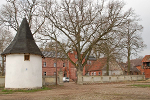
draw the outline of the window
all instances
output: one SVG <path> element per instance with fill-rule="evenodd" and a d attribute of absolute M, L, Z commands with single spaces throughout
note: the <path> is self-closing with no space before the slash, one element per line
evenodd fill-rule
<path fill-rule="evenodd" d="M 30 55 L 25 54 L 24 56 L 24 60 L 27 61 L 31 60 L 30 59 Z"/>
<path fill-rule="evenodd" d="M 65 67 L 65 63 L 63 63 L 63 67 Z"/>
<path fill-rule="evenodd" d="M 89 77 L 89 73 L 88 71 L 88 75 Z"/>
<path fill-rule="evenodd" d="M 93 72 L 91 72 L 92 77 L 93 76 Z"/>
<path fill-rule="evenodd" d="M 56 67 L 56 63 L 54 63 L 54 67 Z"/>
<path fill-rule="evenodd" d="M 44 62 L 44 67 L 46 67 L 46 62 Z"/>
<path fill-rule="evenodd" d="M 94 75 L 96 75 L 96 72 L 94 72 Z"/>
<path fill-rule="evenodd" d="M 150 62 L 147 62 L 147 66 L 150 66 Z"/>
<path fill-rule="evenodd" d="M 54 75 L 56 75 L 56 72 L 54 72 Z"/>
<path fill-rule="evenodd" d="M 101 74 L 99 71 L 99 76 Z"/>
<path fill-rule="evenodd" d="M 46 76 L 46 72 L 44 72 L 44 76 Z"/>

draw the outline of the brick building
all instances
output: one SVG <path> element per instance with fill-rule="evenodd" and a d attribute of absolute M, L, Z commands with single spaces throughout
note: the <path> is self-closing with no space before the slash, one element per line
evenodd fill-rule
<path fill-rule="evenodd" d="M 139 75 L 143 74 L 143 70 L 141 69 L 142 63 L 142 59 L 136 58 L 138 59 L 134 59 L 130 60 L 130 66 L 131 64 L 130 69 L 130 75 Z M 120 63 L 120 65 L 124 73 L 124 75 L 128 75 L 127 70 L 128 72 L 128 62 L 124 63 Z"/>
<path fill-rule="evenodd" d="M 77 79 L 77 70 L 74 65 L 70 62 L 64 54 L 58 53 L 57 54 L 57 71 L 61 70 L 60 69 L 62 70 L 65 77 L 69 77 L 70 79 L 75 80 Z M 50 51 L 48 52 L 44 51 L 42 52 L 44 56 L 44 57 L 42 61 L 42 71 L 43 75 L 50 76 L 55 76 L 56 72 L 56 62 L 55 51 Z M 69 51 L 68 55 L 72 61 L 76 63 L 77 65 L 77 53 L 74 51 L 70 52 Z M 88 63 L 92 61 L 91 60 L 95 59 L 92 55 L 92 57 L 90 56 L 88 60 Z M 84 76 L 86 72 L 85 71 L 85 66 L 83 69 L 83 74 Z"/>
<path fill-rule="evenodd" d="M 145 77 L 146 78 L 150 78 L 150 55 L 146 55 L 142 60 L 142 68 L 144 69 Z"/>
<path fill-rule="evenodd" d="M 101 58 L 97 59 L 93 56 L 89 56 L 88 60 L 87 58 L 87 63 L 83 68 L 83 75 L 105 75 L 106 71 L 107 58 Z M 65 77 L 69 77 L 70 79 L 75 80 L 77 79 L 77 70 L 73 64 L 68 60 L 66 56 L 60 53 L 58 53 L 57 56 L 57 70 L 58 72 L 61 68 Z M 42 52 L 45 58 L 43 58 L 42 63 L 43 63 L 42 68 L 43 70 L 42 71 L 43 75 L 52 76 L 54 76 L 56 73 L 56 61 L 55 52 L 53 51 L 48 52 L 44 51 Z M 123 72 L 121 68 L 117 62 L 115 61 L 110 63 L 110 72 L 109 70 L 110 75 L 119 75 L 123 74 Z M 77 64 L 77 52 L 73 51 L 68 53 L 69 58 L 75 63 Z M 84 58 L 83 62 L 85 60 Z"/>
<path fill-rule="evenodd" d="M 77 78 L 77 70 L 73 64 L 69 61 L 65 55 L 61 53 L 57 53 L 57 72 L 61 70 L 60 69 L 63 71 L 63 75 L 64 77 L 68 77 L 73 80 L 76 80 Z M 48 52 L 44 51 L 42 52 L 44 56 L 44 57 L 42 61 L 42 72 L 44 76 L 55 76 L 56 72 L 56 62 L 55 51 L 50 51 Z M 68 55 L 71 59 L 73 62 L 77 63 L 77 54 L 74 50 L 73 52 L 69 52 Z M 84 71 L 83 69 L 83 73 L 85 73 Z"/>
<path fill-rule="evenodd" d="M 56 75 L 56 61 L 55 52 L 53 51 L 48 52 L 44 51 L 42 52 L 44 56 L 44 57 L 42 61 L 42 70 L 43 76 L 52 76 Z M 66 56 L 63 55 L 59 53 L 57 55 L 57 71 L 60 71 L 60 68 L 62 70 L 65 77 L 69 77 L 69 76 L 68 61 L 66 57 Z"/>
<path fill-rule="evenodd" d="M 94 61 L 91 61 L 91 65 L 88 70 L 88 75 L 106 75 L 107 60 L 107 58 L 100 58 Z M 114 60 L 112 61 L 110 61 L 109 64 L 109 75 L 123 75 L 123 72 L 119 64 Z"/>
<path fill-rule="evenodd" d="M 87 68 L 88 75 L 102 75 L 102 69 L 106 62 L 106 61 L 105 57 L 104 59 L 90 60 L 88 60 L 86 67 L 87 65 Z"/>
<path fill-rule="evenodd" d="M 70 62 L 68 62 L 69 72 L 69 78 L 75 80 L 77 79 L 77 70 L 74 65 Z M 73 51 L 71 52 L 69 52 L 68 55 L 71 59 L 73 62 L 77 63 L 77 52 Z"/>

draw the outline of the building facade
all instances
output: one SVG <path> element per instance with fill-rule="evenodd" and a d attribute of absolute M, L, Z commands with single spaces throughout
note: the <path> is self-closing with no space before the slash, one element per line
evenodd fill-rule
<path fill-rule="evenodd" d="M 57 67 L 57 73 L 58 75 L 58 71 L 62 70 L 63 72 L 64 77 L 69 77 L 69 76 L 68 61 L 66 57 L 64 56 L 59 56 L 62 55 L 58 53 L 57 60 L 55 56 L 55 51 L 50 51 L 48 52 L 44 51 L 42 52 L 44 56 L 44 58 L 42 60 L 42 75 L 45 76 L 55 76 L 56 74 L 56 65 Z M 57 66 L 56 64 L 57 61 Z"/>
<path fill-rule="evenodd" d="M 145 78 L 150 78 L 150 55 L 146 55 L 142 60 L 142 69 L 144 70 Z"/>
<path fill-rule="evenodd" d="M 104 75 L 106 74 L 106 70 L 107 58 L 101 58 L 97 59 L 93 56 L 89 56 L 88 60 L 87 58 L 87 63 L 83 68 L 83 75 Z M 63 71 L 63 75 L 64 77 L 68 77 L 73 80 L 76 80 L 77 78 L 77 70 L 75 66 L 68 60 L 66 56 L 63 56 L 63 54 L 58 53 L 57 60 L 57 74 L 59 70 L 62 70 Z M 44 59 L 43 57 L 42 64 L 42 75 L 51 76 L 55 76 L 56 74 L 56 60 L 55 53 L 54 51 L 50 51 L 48 52 L 44 51 L 42 52 L 45 57 Z M 117 62 L 115 61 L 110 63 L 110 68 L 109 75 L 122 75 L 123 73 L 122 69 L 121 68 Z M 71 60 L 75 63 L 78 64 L 77 61 L 77 54 L 74 50 L 73 52 L 69 52 L 68 55 Z"/>
<path fill-rule="evenodd" d="M 88 75 L 106 75 L 106 71 L 107 67 L 106 69 L 107 65 L 107 58 L 100 58 L 94 61 L 91 61 L 90 63 L 91 65 L 88 70 Z M 123 72 L 119 64 L 115 61 L 110 61 L 109 64 L 109 75 L 123 75 Z"/>
<path fill-rule="evenodd" d="M 61 53 L 58 52 L 57 55 L 57 60 L 56 57 L 55 51 L 50 51 L 48 52 L 44 51 L 42 52 L 44 56 L 44 58 L 42 60 L 42 75 L 47 76 L 55 76 L 56 74 L 56 65 L 57 67 L 57 73 L 58 75 L 58 71 L 62 70 L 63 71 L 63 75 L 64 77 L 68 77 L 73 80 L 76 80 L 77 78 L 77 70 L 74 65 L 70 62 L 69 61 L 65 55 Z M 68 56 L 72 59 L 72 61 L 76 62 L 77 61 L 76 54 L 75 52 L 70 52 L 69 54 L 68 52 Z"/>
<path fill-rule="evenodd" d="M 17 88 L 15 89 L 22 88 L 41 88 L 42 86 L 42 58 L 43 56 L 40 50 L 36 44 L 31 32 L 29 25 L 26 18 L 24 18 L 20 26 L 14 39 L 11 43 L 4 51 L 1 55 L 6 57 L 6 65 L 5 82 L 5 88 Z"/>

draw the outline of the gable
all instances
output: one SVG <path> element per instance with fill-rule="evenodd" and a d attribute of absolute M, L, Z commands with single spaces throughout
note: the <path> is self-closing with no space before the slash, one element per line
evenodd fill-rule
<path fill-rule="evenodd" d="M 142 60 L 142 62 L 150 62 L 150 55 L 146 55 Z"/>

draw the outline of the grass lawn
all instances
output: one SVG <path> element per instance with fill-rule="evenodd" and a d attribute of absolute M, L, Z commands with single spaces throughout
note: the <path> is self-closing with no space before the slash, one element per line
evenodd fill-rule
<path fill-rule="evenodd" d="M 50 90 L 52 88 L 47 87 L 43 87 L 40 89 L 36 89 L 22 90 L 21 89 L 15 90 L 5 90 L 4 87 L 0 87 L 0 94 L 10 94 L 16 92 L 35 92 L 39 91 Z"/>
<path fill-rule="evenodd" d="M 150 85 L 146 84 L 134 84 L 129 86 L 141 87 L 143 88 L 150 87 Z"/>

